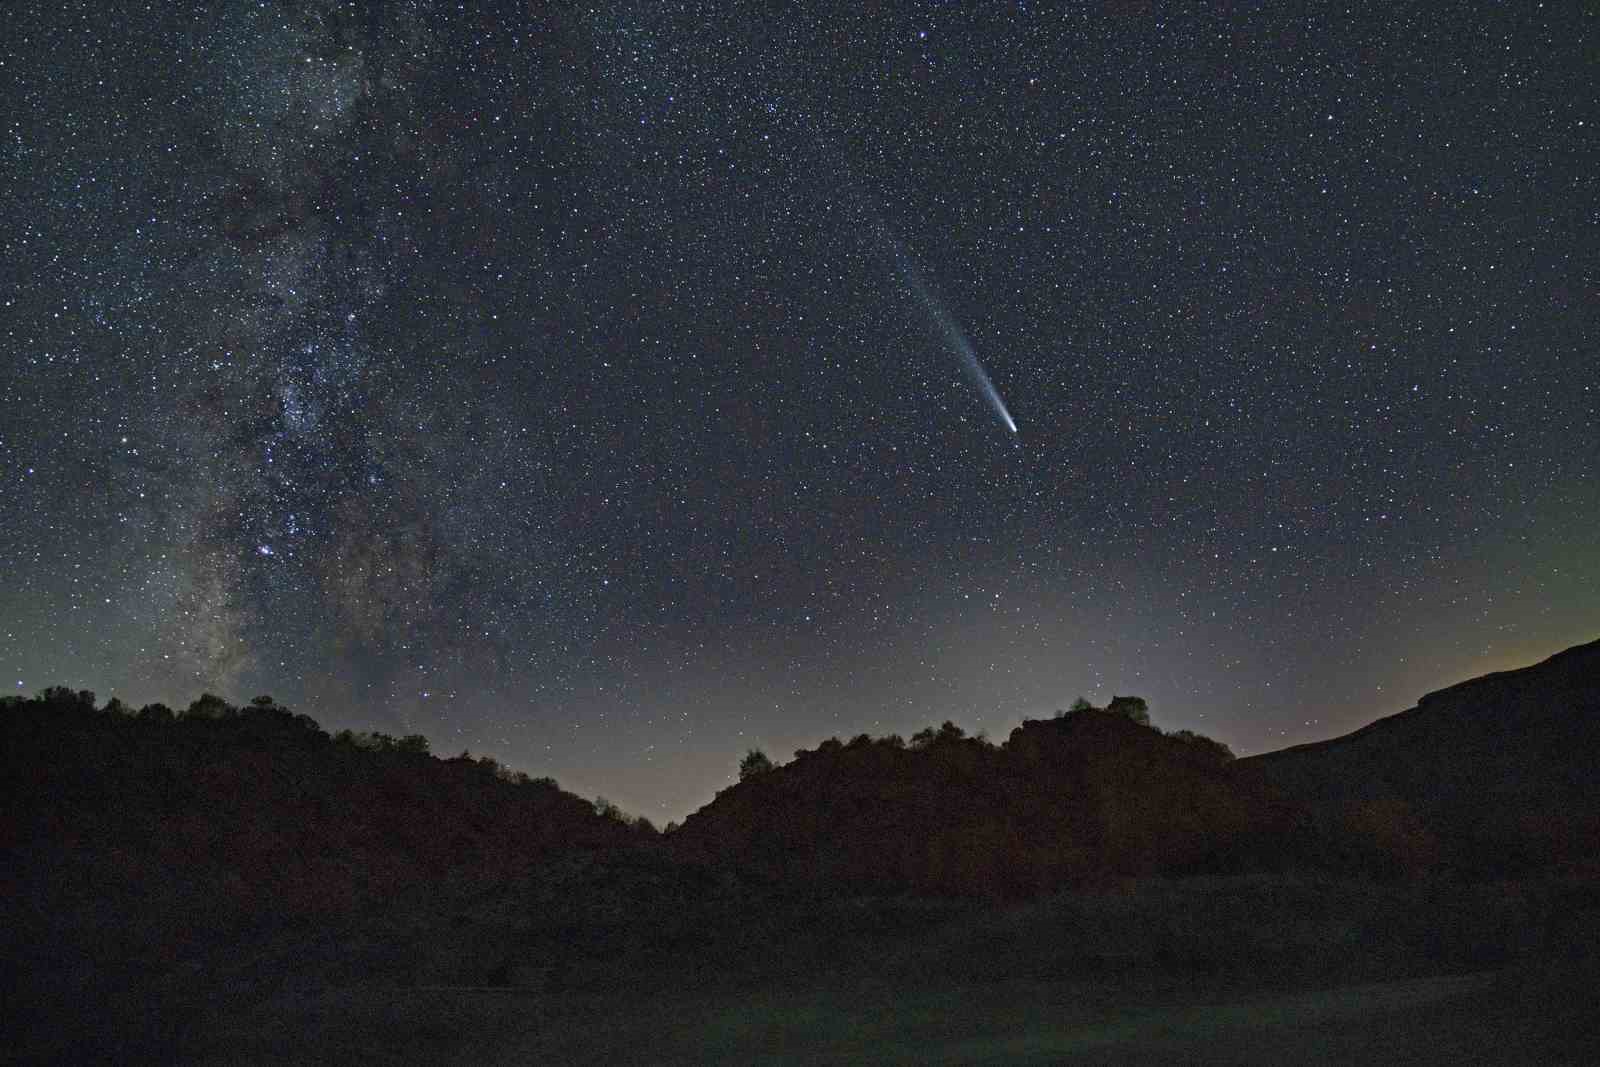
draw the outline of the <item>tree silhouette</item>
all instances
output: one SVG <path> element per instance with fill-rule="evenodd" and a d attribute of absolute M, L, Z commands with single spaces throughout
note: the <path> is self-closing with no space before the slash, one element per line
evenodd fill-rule
<path fill-rule="evenodd" d="M 186 719 L 219 719 L 231 717 L 237 714 L 238 709 L 217 695 L 209 693 L 204 693 L 189 705 L 184 714 Z"/>
<path fill-rule="evenodd" d="M 1057 720 L 1063 718 L 1069 714 L 1085 711 L 1097 710 L 1093 704 L 1083 696 L 1079 695 L 1066 710 L 1058 710 L 1054 716 Z"/>
<path fill-rule="evenodd" d="M 45 704 L 59 710 L 94 712 L 96 700 L 94 691 L 86 690 L 74 691 L 65 686 L 51 686 L 42 691 L 39 698 Z"/>
<path fill-rule="evenodd" d="M 1144 726 L 1150 726 L 1150 721 L 1147 701 L 1143 698 L 1135 696 L 1114 696 L 1105 710 L 1110 713 L 1123 715 Z"/>
<path fill-rule="evenodd" d="M 140 708 L 137 714 L 137 718 L 143 721 L 158 722 L 170 722 L 174 720 L 175 714 L 171 708 L 161 702 L 147 704 Z"/>
<path fill-rule="evenodd" d="M 745 781 L 757 775 L 771 771 L 774 765 L 764 752 L 759 749 L 751 749 L 741 761 L 738 770 L 740 782 Z"/>
<path fill-rule="evenodd" d="M 1236 758 L 1234 753 L 1226 744 L 1206 736 L 1187 729 L 1173 731 L 1168 736 L 1191 745 L 1214 756 L 1222 761 L 1230 761 Z"/>

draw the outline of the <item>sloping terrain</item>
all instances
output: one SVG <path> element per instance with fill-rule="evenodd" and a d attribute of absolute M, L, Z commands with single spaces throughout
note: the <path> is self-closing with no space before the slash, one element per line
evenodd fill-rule
<path fill-rule="evenodd" d="M 1600 641 L 1570 648 L 1538 664 L 1469 680 L 1423 697 L 1415 707 L 1338 738 L 1239 760 L 1240 772 L 1256 775 L 1298 806 L 1314 814 L 1319 831 L 1344 847 L 1343 864 L 1419 872 L 1444 866 L 1477 877 L 1515 875 L 1542 867 L 1594 863 L 1594 844 L 1600 836 Z"/>
<path fill-rule="evenodd" d="M 1016 898 L 1117 877 L 1246 868 L 1277 854 L 1295 836 L 1298 814 L 1252 782 L 1239 780 L 1218 750 L 1161 734 L 1122 715 L 1089 708 L 1054 720 L 1025 722 L 1001 746 L 947 735 L 917 749 L 863 737 L 846 745 L 834 743 L 730 787 L 688 818 L 670 842 L 683 855 L 711 857 L 772 881 L 849 893 L 904 893 Z"/>
<path fill-rule="evenodd" d="M 114 1045 L 138 1049 L 136 1034 L 159 1050 L 217 998 L 294 974 L 359 974 L 393 967 L 393 944 L 371 930 L 373 916 L 405 914 L 424 927 L 497 882 L 565 856 L 626 845 L 640 834 L 551 783 L 508 781 L 490 764 L 468 759 L 438 760 L 416 751 L 374 751 L 332 740 L 310 720 L 276 708 L 220 709 L 220 716 L 119 715 L 57 691 L 48 699 L 9 702 L 0 712 L 0 766 L 7 794 L 0 822 L 0 866 L 5 878 L 0 927 L 12 1035 L 58 1035 L 88 1050 Z"/>
<path fill-rule="evenodd" d="M 216 1023 L 193 1051 L 199 1063 L 268 1064 L 313 1062 L 642 1064 L 857 1063 L 1418 1063 L 1595 1063 L 1596 908 L 1561 887 L 1391 883 L 1273 874 L 1131 881 L 1103 891 L 1072 891 L 1014 905 L 909 899 L 744 901 L 735 908 L 667 895 L 660 910 L 632 892 L 624 910 L 640 940 L 576 961 L 560 985 L 518 978 L 508 986 L 406 984 L 378 977 L 266 999 Z M 671 914 L 687 921 L 677 934 L 652 944 L 647 931 Z M 513 946 L 520 937 L 509 914 L 498 921 L 496 945 Z M 615 885 L 603 864 L 567 885 Z"/>
<path fill-rule="evenodd" d="M 182 1051 L 229 1062 L 365 1059 L 406 1063 L 468 1058 L 581 1062 L 639 1055 L 692 1062 L 708 1048 L 737 1063 L 792 1051 L 913 1057 L 932 1042 L 958 1059 L 1053 1057 L 1113 1025 L 1169 1027 L 1171 1052 L 1214 1025 L 1238 1035 L 1258 1010 L 1320 1012 L 1320 990 L 1493 970 L 1529 975 L 1475 995 L 1440 1014 L 1438 1048 L 1471 1033 L 1520 1034 L 1527 1005 L 1560 1021 L 1529 1040 L 1560 1042 L 1585 1020 L 1600 934 L 1592 843 L 1600 838 L 1596 724 L 1600 719 L 1600 642 L 1523 669 L 1461 683 L 1347 737 L 1237 762 L 1205 738 L 1163 734 L 1125 715 L 1092 708 L 1021 725 L 999 746 L 945 728 L 913 739 L 830 741 L 784 765 L 760 767 L 665 836 L 487 760 L 431 758 L 422 738 L 329 737 L 310 720 L 265 703 L 239 710 L 205 697 L 181 717 L 157 707 L 136 714 L 61 690 L 0 705 L 0 859 L 6 1062 L 171 1061 Z M 1363 1011 L 1290 1025 L 1282 1049 L 1339 1037 Z M 990 1014 L 944 1018 L 964 998 L 998 998 Z M 1060 997 L 1114 999 L 1062 1016 Z"/>

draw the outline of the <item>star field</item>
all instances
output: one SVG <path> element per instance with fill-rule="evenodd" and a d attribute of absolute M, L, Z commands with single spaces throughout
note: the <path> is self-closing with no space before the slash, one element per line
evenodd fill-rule
<path fill-rule="evenodd" d="M 63 683 L 138 702 L 268 693 L 330 726 L 427 734 L 441 754 L 469 748 L 660 820 L 698 807 L 757 745 L 780 759 L 831 734 L 910 732 L 946 718 L 997 735 L 1083 695 L 1142 694 L 1160 725 L 1201 730 L 1247 753 L 1339 734 L 1466 676 L 1529 662 L 1600 632 L 1600 174 L 1594 14 L 1576 3 L 1448 12 L 1384 4 L 1314 12 L 1243 3 L 1200 14 L 1144 4 L 818 5 L 310 3 L 20 4 L 0 50 L 3 293 L 0 297 L 0 663 L 19 692 Z M 1017 426 L 1013 436 L 978 383 L 987 380 Z"/>

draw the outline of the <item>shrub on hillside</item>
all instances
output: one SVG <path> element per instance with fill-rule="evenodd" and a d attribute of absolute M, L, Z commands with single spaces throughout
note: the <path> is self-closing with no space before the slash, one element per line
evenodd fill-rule
<path fill-rule="evenodd" d="M 768 756 L 759 749 L 750 749 L 742 759 L 739 765 L 738 774 L 740 781 L 745 781 L 751 778 L 772 771 L 774 765 Z"/>

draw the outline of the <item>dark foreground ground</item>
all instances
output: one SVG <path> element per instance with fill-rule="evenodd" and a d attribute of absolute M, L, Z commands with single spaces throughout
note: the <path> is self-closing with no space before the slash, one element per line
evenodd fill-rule
<path fill-rule="evenodd" d="M 506 885 L 430 924 L 409 921 L 403 908 L 335 937 L 302 932 L 221 960 L 187 994 L 170 984 L 150 1000 L 152 1013 L 178 1012 L 180 1024 L 158 1035 L 131 1033 L 130 1059 L 216 1064 L 655 1063 L 1298 1063 L 1600 1064 L 1600 909 L 1585 883 L 1388 885 L 1281 875 L 1139 882 L 1012 906 L 930 901 L 808 901 L 705 894 L 664 914 L 571 870 L 554 908 L 539 884 Z M 72 1047 L 36 1033 L 27 1058 L 75 1061 Z"/>
<path fill-rule="evenodd" d="M 333 1061 L 409 1064 L 456 1062 L 495 1064 L 574 1063 L 708 1064 L 863 1063 L 920 1064 L 1179 1064 L 1594 1064 L 1600 1047 L 1554 1016 L 1524 975 L 1482 973 L 1364 984 L 1286 994 L 1223 995 L 1169 990 L 1160 993 L 1071 982 L 1003 982 L 892 988 L 870 982 L 839 989 L 765 990 L 725 998 L 665 996 L 625 1007 L 593 997 L 544 998 L 477 991 L 344 989 L 306 1000 L 279 1019 L 258 1021 L 214 1047 L 199 1063 L 262 1064 Z"/>

